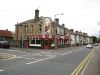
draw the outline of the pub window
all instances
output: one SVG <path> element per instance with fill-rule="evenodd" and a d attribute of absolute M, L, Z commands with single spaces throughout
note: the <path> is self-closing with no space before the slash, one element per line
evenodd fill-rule
<path fill-rule="evenodd" d="M 31 44 L 35 44 L 35 39 L 32 39 L 31 42 Z"/>
<path fill-rule="evenodd" d="M 41 44 L 41 40 L 39 39 L 37 39 L 36 42 L 36 44 Z"/>

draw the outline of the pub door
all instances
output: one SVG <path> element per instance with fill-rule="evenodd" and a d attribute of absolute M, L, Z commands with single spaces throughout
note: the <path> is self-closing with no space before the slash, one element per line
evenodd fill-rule
<path fill-rule="evenodd" d="M 44 49 L 49 49 L 49 39 L 44 39 Z"/>

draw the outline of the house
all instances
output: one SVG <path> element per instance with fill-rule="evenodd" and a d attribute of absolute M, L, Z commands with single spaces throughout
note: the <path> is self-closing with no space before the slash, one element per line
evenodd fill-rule
<path fill-rule="evenodd" d="M 0 30 L 0 40 L 5 40 L 9 41 L 13 40 L 12 32 L 7 29 L 8 30 Z"/>
<path fill-rule="evenodd" d="M 80 30 L 79 35 L 79 45 L 83 45 L 83 34 Z"/>
<path fill-rule="evenodd" d="M 44 16 L 39 17 L 39 11 L 37 8 L 35 11 L 35 17 L 36 18 L 32 19 L 19 23 L 18 23 L 14 26 L 16 26 L 15 28 L 15 32 L 16 40 L 19 40 L 21 45 L 22 45 L 22 47 L 26 48 L 30 47 L 37 48 L 41 48 L 46 49 L 55 48 L 55 45 L 58 49 L 59 47 L 63 47 L 67 46 L 67 37 L 69 36 L 65 36 L 65 32 L 66 28 L 65 29 L 64 24 L 60 25 L 59 23 L 59 19 L 56 18 L 54 21 L 49 17 L 42 17 Z"/>
<path fill-rule="evenodd" d="M 76 46 L 79 46 L 80 44 L 80 36 L 79 38 L 80 34 L 79 36 L 79 31 L 75 31 L 75 34 Z"/>
<path fill-rule="evenodd" d="M 70 39 L 71 43 L 71 46 L 76 46 L 76 35 L 75 37 L 74 29 L 70 29 L 70 35 L 71 41 Z"/>
<path fill-rule="evenodd" d="M 83 45 L 84 45 L 88 44 L 88 37 L 89 37 L 87 33 L 83 33 Z"/>

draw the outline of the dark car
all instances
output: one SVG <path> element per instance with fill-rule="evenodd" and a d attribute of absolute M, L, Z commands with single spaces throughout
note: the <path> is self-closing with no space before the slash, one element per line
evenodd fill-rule
<path fill-rule="evenodd" d="M 0 48 L 9 48 L 10 46 L 10 42 L 8 41 L 0 41 Z"/>
<path fill-rule="evenodd" d="M 97 42 L 95 45 L 94 43 L 94 46 L 98 46 Z"/>

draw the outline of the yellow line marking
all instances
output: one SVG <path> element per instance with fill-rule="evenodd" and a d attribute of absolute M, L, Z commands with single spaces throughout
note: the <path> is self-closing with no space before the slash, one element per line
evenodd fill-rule
<path fill-rule="evenodd" d="M 8 55 L 3 58 L 5 59 L 0 59 L 1 60 L 8 60 L 16 58 L 16 55 L 8 54 L 9 53 L 4 53 L 4 54 Z"/>
<path fill-rule="evenodd" d="M 84 59 L 79 65 L 71 74 L 72 75 L 78 75 L 79 74 L 83 67 L 85 67 L 86 64 L 88 60 L 91 56 L 92 52 L 93 54 L 94 49 L 92 50 L 91 51 Z"/>
<path fill-rule="evenodd" d="M 6 59 L 3 60 L 10 60 L 16 58 L 16 55 L 10 55 L 12 56 Z"/>

